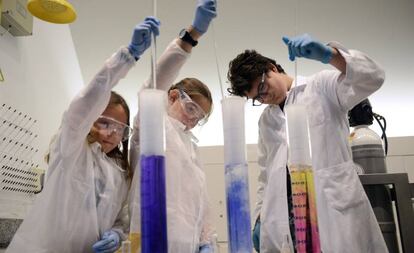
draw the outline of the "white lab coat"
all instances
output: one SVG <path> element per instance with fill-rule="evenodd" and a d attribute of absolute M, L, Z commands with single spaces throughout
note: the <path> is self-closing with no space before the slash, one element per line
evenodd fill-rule
<path fill-rule="evenodd" d="M 34 253 L 56 253 L 93 252 L 92 245 L 101 238 L 104 232 L 112 228 L 121 233 L 122 224 L 115 224 L 122 206 L 126 200 L 128 188 L 127 173 L 102 151 L 99 143 L 88 144 L 86 138 L 94 122 L 105 109 L 109 101 L 111 90 L 136 62 L 126 48 L 122 48 L 105 62 L 104 66 L 89 85 L 84 87 L 74 99 L 64 114 L 59 132 L 51 145 L 48 177 L 45 186 L 19 228 L 6 252 L 11 253 L 29 252 Z"/>
<path fill-rule="evenodd" d="M 358 178 L 348 144 L 349 127 L 347 117 L 347 111 L 374 92 L 379 89 L 384 80 L 384 72 L 378 65 L 361 52 L 343 49 L 338 43 L 330 43 L 334 47 L 339 48 L 347 63 L 346 74 L 342 74 L 338 71 L 323 71 L 309 77 L 298 79 L 298 86 L 289 91 L 285 105 L 289 105 L 295 96 L 295 103 L 306 105 L 308 114 L 311 140 L 312 154 L 316 193 L 319 229 L 322 251 L 326 253 L 377 253 L 388 252 L 380 230 L 369 201 Z M 285 116 L 278 105 L 269 105 L 263 112 L 259 121 L 259 152 L 258 163 L 261 168 L 259 178 L 258 199 L 256 211 L 256 217 L 260 214 L 261 222 L 261 229 L 260 248 L 262 253 L 279 252 L 284 236 L 290 235 L 288 219 L 288 212 L 286 186 L 286 169 L 288 153 Z"/>
<path fill-rule="evenodd" d="M 200 244 L 204 244 L 211 243 L 214 230 L 211 222 L 210 209 L 207 192 L 206 178 L 198 158 L 197 146 L 193 141 L 195 138 L 190 131 L 185 131 L 185 126 L 179 121 L 167 115 L 165 120 L 166 136 L 166 184 L 168 252 L 173 253 L 198 253 Z M 169 45 L 157 63 L 157 88 L 163 90 L 167 90 L 172 84 L 178 75 L 181 68 L 191 54 L 184 51 L 174 39 Z M 140 154 L 139 143 L 139 121 L 137 115 L 134 120 L 134 133 L 131 139 L 131 163 L 134 167 L 134 176 L 133 183 L 131 187 L 130 203 L 131 213 L 131 226 L 138 230 L 140 227 L 140 199 L 139 188 L 140 167 L 139 158 Z"/>

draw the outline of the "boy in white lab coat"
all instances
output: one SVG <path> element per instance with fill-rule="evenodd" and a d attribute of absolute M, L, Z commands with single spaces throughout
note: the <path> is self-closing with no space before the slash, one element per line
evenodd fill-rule
<path fill-rule="evenodd" d="M 254 105 L 268 104 L 264 110 L 259 121 L 258 163 L 261 168 L 257 200 L 256 215 L 257 219 L 253 233 L 255 249 L 263 253 L 279 252 L 284 238 L 288 235 L 294 236 L 294 229 L 291 202 L 290 179 L 287 167 L 288 152 L 284 106 L 294 103 L 305 105 L 307 109 L 312 152 L 312 164 L 314 172 L 319 229 L 322 252 L 349 253 L 369 253 L 388 252 L 373 211 L 357 175 L 348 144 L 349 129 L 347 111 L 381 87 L 384 80 L 384 71 L 364 53 L 354 50 L 348 50 L 337 43 L 322 44 L 306 34 L 290 39 L 284 36 L 283 40 L 288 47 L 290 60 L 300 57 L 316 60 L 334 66 L 336 70 L 326 70 L 307 77 L 299 77 L 295 80 L 284 72 L 283 68 L 273 60 L 263 56 L 252 50 L 246 50 L 230 62 L 228 76 L 231 83 L 230 93 L 252 99 Z M 291 85 L 296 81 L 296 86 Z"/>

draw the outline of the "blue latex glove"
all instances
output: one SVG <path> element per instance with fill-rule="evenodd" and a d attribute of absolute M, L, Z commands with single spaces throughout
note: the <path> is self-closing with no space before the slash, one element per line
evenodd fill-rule
<path fill-rule="evenodd" d="M 137 25 L 134 29 L 132 37 L 131 42 L 128 47 L 130 53 L 134 56 L 137 61 L 145 50 L 149 48 L 151 44 L 151 40 L 152 34 L 159 35 L 159 30 L 160 22 L 157 18 L 153 17 L 146 17 L 144 21 Z"/>
<path fill-rule="evenodd" d="M 217 16 L 216 5 L 216 0 L 198 0 L 198 2 L 195 15 L 192 26 L 199 32 L 203 34 L 206 32 L 211 21 L 211 20 Z"/>
<path fill-rule="evenodd" d="M 200 245 L 199 252 L 200 253 L 212 253 L 214 252 L 213 248 L 211 244 L 205 244 L 201 246 Z"/>
<path fill-rule="evenodd" d="M 260 228 L 261 224 L 260 220 L 257 220 L 254 227 L 252 236 L 253 244 L 254 247 L 256 251 L 260 253 Z"/>
<path fill-rule="evenodd" d="M 329 63 L 332 58 L 333 53 L 333 49 L 330 47 L 325 45 L 320 42 L 313 39 L 307 34 L 302 35 L 298 36 L 291 39 L 285 36 L 282 38 L 284 42 L 288 47 L 289 53 L 289 60 L 294 61 L 296 57 L 303 57 L 316 60 L 326 64 Z"/>
<path fill-rule="evenodd" d="M 92 247 L 94 252 L 97 253 L 112 253 L 116 251 L 120 246 L 120 237 L 118 233 L 112 230 L 111 230 L 104 232 L 104 233 L 101 239 L 102 240 L 97 241 Z"/>

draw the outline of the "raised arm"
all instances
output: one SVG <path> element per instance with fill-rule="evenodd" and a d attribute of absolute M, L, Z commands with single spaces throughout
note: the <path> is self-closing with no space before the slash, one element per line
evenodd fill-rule
<path fill-rule="evenodd" d="M 105 109 L 109 101 L 112 88 L 123 78 L 134 64 L 136 59 L 148 48 L 150 41 L 148 41 L 152 32 L 158 33 L 158 28 L 150 25 L 150 21 L 147 19 L 143 22 L 134 28 L 134 35 L 131 43 L 137 42 L 141 44 L 140 51 L 132 51 L 130 46 L 122 48 L 108 59 L 104 65 L 91 82 L 80 91 L 70 104 L 69 108 L 65 112 L 63 116 L 61 130 L 62 146 L 61 150 L 63 155 L 67 155 L 76 150 L 85 140 L 94 122 Z M 140 39 L 135 39 L 136 36 Z"/>
<path fill-rule="evenodd" d="M 326 64 L 330 64 L 339 70 L 340 72 L 345 73 L 346 71 L 346 61 L 342 56 L 337 49 L 328 45 L 325 45 L 318 41 L 314 39 L 308 34 L 304 34 L 296 37 L 289 38 L 285 36 L 282 38 L 284 42 L 288 47 L 289 53 L 289 60 L 294 61 L 296 57 L 302 57 L 319 61 Z"/>
<path fill-rule="evenodd" d="M 378 64 L 365 54 L 356 50 L 348 50 L 338 43 L 332 42 L 325 45 L 313 39 L 309 35 L 305 34 L 290 39 L 283 36 L 283 40 L 288 47 L 290 60 L 295 60 L 296 57 L 303 57 L 316 60 L 326 64 L 329 63 L 341 72 L 335 75 L 324 75 L 324 71 L 320 74 L 325 76 L 321 79 L 320 90 L 329 96 L 334 103 L 343 111 L 347 111 L 380 88 L 384 82 L 385 74 L 381 67 Z"/>
<path fill-rule="evenodd" d="M 216 0 L 198 0 L 192 25 L 180 32 L 179 38 L 174 39 L 168 46 L 159 59 L 157 63 L 157 72 L 156 76 L 157 82 L 157 89 L 168 90 L 169 88 L 177 77 L 182 67 L 190 55 L 193 48 L 198 44 L 199 40 L 207 31 L 208 27 L 212 20 L 217 15 L 216 8 Z M 145 83 L 144 87 L 149 87 L 152 82 L 152 76 Z"/>
<path fill-rule="evenodd" d="M 216 0 L 199 0 L 196 8 L 195 15 L 192 26 L 186 29 L 189 34 L 191 38 L 190 41 L 188 41 L 181 39 L 179 42 L 180 47 L 186 51 L 186 52 L 190 53 L 193 47 L 194 43 L 191 39 L 197 43 L 199 38 L 205 33 L 206 33 L 211 22 L 213 18 L 217 17 L 217 5 Z"/>

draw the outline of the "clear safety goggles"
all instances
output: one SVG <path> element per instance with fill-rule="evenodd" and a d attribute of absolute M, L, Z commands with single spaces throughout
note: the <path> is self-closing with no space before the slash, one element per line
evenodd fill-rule
<path fill-rule="evenodd" d="M 197 124 L 201 126 L 202 125 L 204 125 L 207 121 L 207 116 L 203 109 L 196 103 L 195 103 L 187 93 L 180 89 L 179 88 L 180 96 L 180 102 L 185 113 L 191 118 L 195 120 L 197 120 Z"/>
<path fill-rule="evenodd" d="M 131 136 L 132 132 L 132 128 L 125 124 L 114 119 L 113 118 L 101 115 L 95 122 L 94 125 L 100 130 L 108 131 L 107 132 L 108 135 L 114 133 L 124 141 L 128 139 Z"/>
<path fill-rule="evenodd" d="M 265 86 L 265 78 L 266 74 L 267 73 L 263 72 L 262 77 L 257 89 L 257 94 L 256 96 L 252 98 L 252 105 L 254 106 L 258 106 L 262 105 L 263 102 L 265 97 L 267 94 L 267 90 Z"/>

